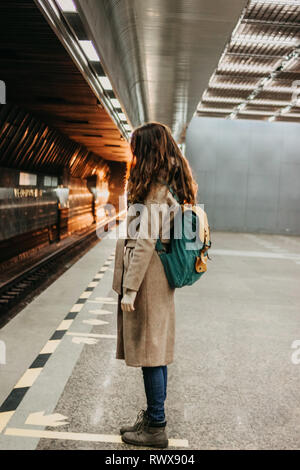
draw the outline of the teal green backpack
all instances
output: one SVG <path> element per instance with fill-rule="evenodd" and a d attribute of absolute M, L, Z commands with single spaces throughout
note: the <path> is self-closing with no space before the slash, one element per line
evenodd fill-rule
<path fill-rule="evenodd" d="M 162 262 L 170 287 L 176 288 L 194 284 L 207 270 L 207 259 L 210 259 L 208 255 L 207 250 L 211 247 L 210 232 L 206 212 L 198 206 L 194 206 L 181 204 L 181 209 L 176 215 L 174 219 L 174 224 L 170 235 L 171 240 L 168 249 L 164 246 L 158 237 L 155 248 Z M 179 202 L 178 198 L 171 187 L 167 185 L 174 198 Z M 176 237 L 174 235 L 179 228 L 181 237 Z M 189 244 L 192 245 L 192 249 L 188 249 Z"/>

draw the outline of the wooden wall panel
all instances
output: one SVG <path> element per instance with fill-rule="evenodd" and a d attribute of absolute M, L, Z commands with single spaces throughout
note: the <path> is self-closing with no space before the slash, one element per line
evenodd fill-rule
<path fill-rule="evenodd" d="M 131 158 L 128 143 L 124 140 L 116 126 L 89 87 L 87 83 L 50 27 L 35 4 L 33 0 L 0 0 L 0 80 L 5 81 L 7 93 L 7 104 L 12 105 L 17 105 L 24 109 L 24 117 L 29 113 L 34 116 L 31 123 L 27 120 L 24 124 L 20 115 L 20 125 L 28 127 L 32 130 L 32 126 L 38 126 L 37 122 L 43 122 L 45 127 L 56 129 L 65 136 L 86 147 L 88 151 L 108 160 L 127 161 Z M 57 155 L 54 148 L 51 154 L 47 144 L 43 142 L 47 159 L 47 164 L 50 169 L 52 161 L 63 163 L 73 151 L 69 142 L 65 151 Z M 56 144 L 60 149 L 63 140 L 56 137 Z M 36 127 L 32 135 L 40 135 L 42 130 L 38 131 Z M 110 143 L 119 147 L 109 147 Z M 18 159 L 22 160 L 22 156 L 18 154 Z M 29 141 L 28 153 L 31 152 Z"/>

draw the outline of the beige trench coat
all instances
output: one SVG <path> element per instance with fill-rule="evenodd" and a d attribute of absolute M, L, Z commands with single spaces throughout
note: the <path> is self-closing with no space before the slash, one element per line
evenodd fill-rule
<path fill-rule="evenodd" d="M 116 358 L 125 360 L 127 366 L 144 367 L 165 365 L 173 363 L 175 334 L 175 322 L 174 289 L 169 286 L 162 263 L 155 249 L 158 233 L 164 245 L 170 243 L 169 232 L 164 232 L 165 220 L 162 216 L 158 219 L 159 223 L 153 225 L 150 212 L 156 213 L 161 210 L 161 203 L 166 208 L 172 209 L 167 227 L 172 227 L 175 213 L 180 207 L 166 186 L 157 181 L 152 183 L 144 204 L 144 208 L 138 226 L 138 238 L 133 237 L 129 229 L 131 222 L 137 222 L 135 217 L 130 214 L 130 206 L 127 218 L 127 241 L 123 238 L 117 240 L 113 281 L 113 288 L 118 294 L 117 331 L 117 347 Z M 135 310 L 131 312 L 123 312 L 121 308 L 121 299 L 126 288 L 137 291 L 137 295 L 134 304 Z M 146 238 L 145 233 L 141 228 L 146 226 L 151 238 Z"/>

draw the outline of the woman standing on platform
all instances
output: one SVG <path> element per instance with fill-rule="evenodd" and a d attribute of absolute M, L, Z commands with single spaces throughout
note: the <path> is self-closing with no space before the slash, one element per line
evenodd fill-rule
<path fill-rule="evenodd" d="M 123 442 L 135 445 L 161 447 L 167 447 L 168 443 L 164 405 L 167 392 L 167 365 L 173 362 L 175 333 L 174 289 L 169 286 L 163 266 L 155 247 L 158 235 L 166 249 L 170 241 L 170 230 L 174 222 L 174 216 L 182 203 L 195 204 L 197 186 L 195 182 L 189 165 L 172 136 L 169 128 L 163 124 L 152 122 L 135 129 L 131 141 L 131 148 L 133 156 L 128 185 L 128 207 L 126 239 L 117 240 L 113 286 L 118 295 L 117 342 L 116 359 L 124 359 L 127 365 L 142 368 L 148 410 L 141 410 L 134 425 L 121 428 Z M 179 204 L 169 190 L 168 184 L 178 197 Z"/>

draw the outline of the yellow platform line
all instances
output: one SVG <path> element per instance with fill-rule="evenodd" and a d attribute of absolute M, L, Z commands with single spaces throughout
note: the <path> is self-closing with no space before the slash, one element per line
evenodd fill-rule
<path fill-rule="evenodd" d="M 90 282 L 88 285 L 89 288 L 92 288 L 97 287 L 99 283 L 97 282 Z"/>
<path fill-rule="evenodd" d="M 4 434 L 9 436 L 28 437 L 37 438 L 65 440 L 82 441 L 94 442 L 111 443 L 123 444 L 121 437 L 122 436 L 116 435 L 96 434 L 88 433 L 60 432 L 56 431 L 50 431 L 30 429 L 11 428 L 7 428 Z M 189 447 L 188 441 L 184 439 L 169 439 L 169 447 Z"/>
<path fill-rule="evenodd" d="M 71 320 L 63 320 L 57 328 L 56 331 L 64 330 L 68 330 L 72 323 L 73 323 L 73 319 L 69 319 Z"/>
<path fill-rule="evenodd" d="M 19 380 L 13 388 L 10 393 L 15 389 L 20 388 L 30 388 L 38 377 L 43 369 L 44 368 L 29 368 L 23 375 Z M 16 411 L 19 405 L 18 405 L 15 410 L 6 412 L 0 412 L 0 433 L 2 433 L 5 428 L 13 415 Z M 56 349 L 61 341 L 62 340 L 53 340 L 49 339 L 39 354 L 52 354 Z M 68 330 L 73 322 L 73 318 L 69 320 L 63 320 L 55 331 Z M 95 279 L 98 281 L 92 281 L 87 287 L 95 287 L 99 284 L 99 280 L 103 278 L 105 272 L 101 272 L 96 274 L 93 279 Z M 80 303 L 76 303 L 71 308 L 70 312 L 79 313 L 85 304 Z M 92 293 L 88 291 L 84 291 L 79 298 L 87 299 Z M 113 335 L 97 335 L 95 336 L 106 338 L 117 338 Z M 74 334 L 77 336 L 94 336 L 92 335 L 87 335 L 78 333 L 80 334 Z M 105 271 L 109 268 L 107 266 L 103 266 L 101 271 Z M 111 257 L 114 257 L 114 253 L 112 253 Z"/>
<path fill-rule="evenodd" d="M 0 415 L 0 433 L 2 433 L 2 432 L 8 423 L 15 412 L 15 410 L 13 411 L 5 412 L 1 412 Z"/>
<path fill-rule="evenodd" d="M 84 305 L 85 304 L 74 304 L 70 311 L 71 312 L 78 312 L 76 313 L 80 312 Z"/>
<path fill-rule="evenodd" d="M 103 275 L 105 274 L 99 273 L 95 275 L 94 278 L 95 279 L 101 279 L 105 276 Z"/>
<path fill-rule="evenodd" d="M 39 354 L 52 354 L 56 349 L 61 341 L 62 340 L 49 340 Z"/>
<path fill-rule="evenodd" d="M 93 292 L 88 291 L 87 292 L 83 292 L 80 296 L 80 299 L 86 299 L 90 297 L 92 293 Z"/>
<path fill-rule="evenodd" d="M 18 388 L 31 387 L 37 378 L 40 374 L 43 369 L 44 368 L 29 368 L 23 375 L 14 388 Z"/>
<path fill-rule="evenodd" d="M 117 337 L 116 335 L 104 334 L 83 333 L 72 332 L 67 332 L 66 335 L 75 336 L 97 338 L 101 338 L 116 339 Z"/>

